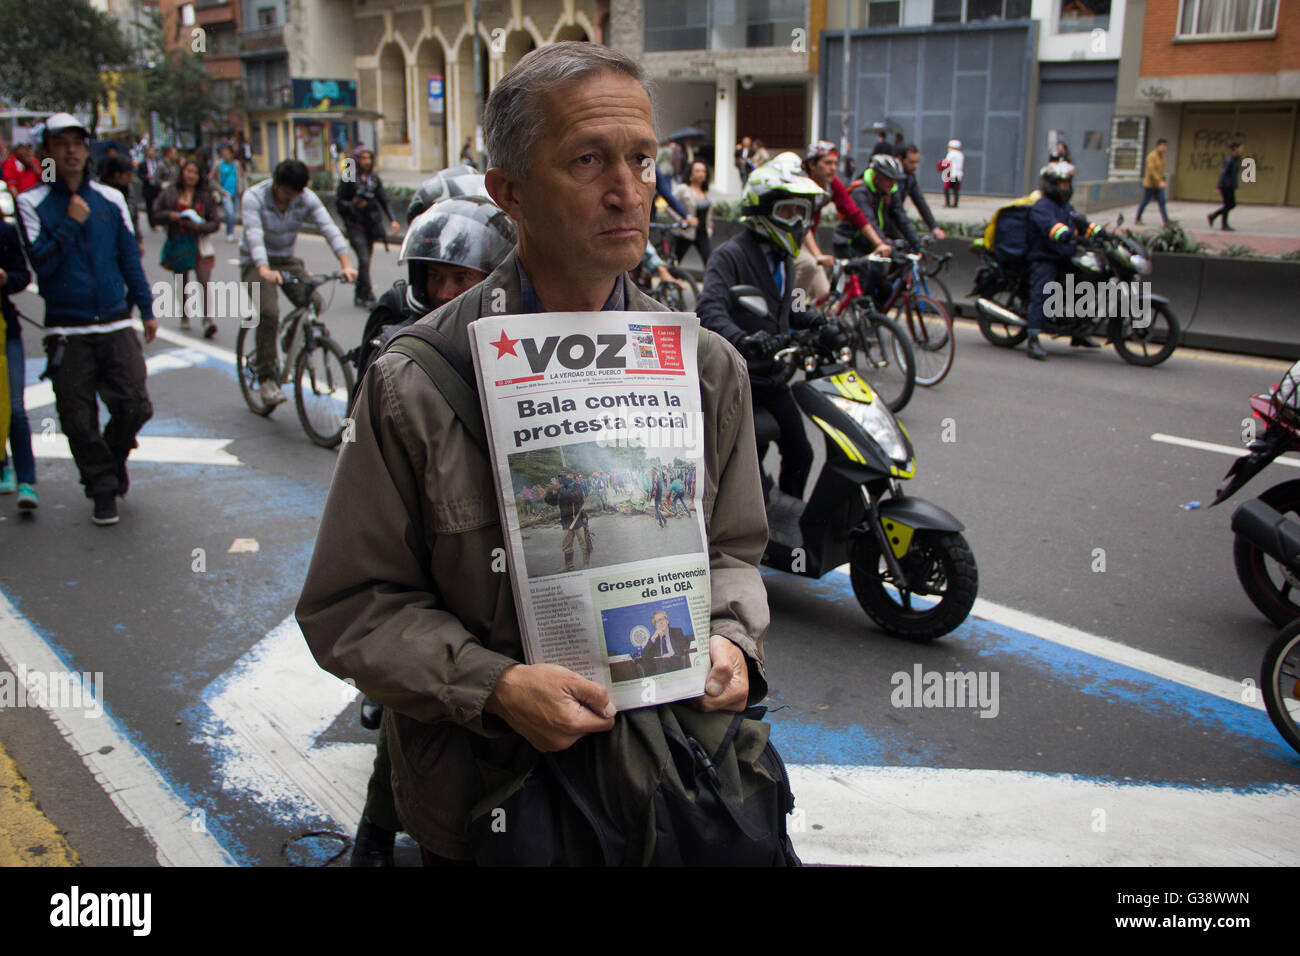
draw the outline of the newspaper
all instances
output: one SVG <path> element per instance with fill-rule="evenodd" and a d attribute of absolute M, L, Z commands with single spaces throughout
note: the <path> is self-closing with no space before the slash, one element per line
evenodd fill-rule
<path fill-rule="evenodd" d="M 468 329 L 484 413 L 515 598 L 528 663 L 557 663 L 609 688 L 615 707 L 624 710 L 701 696 L 709 669 L 710 582 L 706 532 L 700 506 L 704 490 L 703 435 L 696 353 L 699 325 L 695 315 L 679 313 L 601 312 L 494 316 L 474 321 Z"/>

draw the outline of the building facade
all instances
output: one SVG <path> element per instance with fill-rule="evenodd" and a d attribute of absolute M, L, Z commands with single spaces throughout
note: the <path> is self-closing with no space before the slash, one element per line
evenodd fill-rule
<path fill-rule="evenodd" d="M 1170 140 L 1170 187 L 1175 198 L 1216 201 L 1215 185 L 1231 139 L 1243 140 L 1245 162 L 1237 202 L 1300 205 L 1300 21 L 1283 16 L 1281 0 L 1135 0 L 1134 6 L 1144 11 L 1137 75 L 1124 88 L 1128 109 L 1149 119 L 1149 143 L 1160 137 Z"/>

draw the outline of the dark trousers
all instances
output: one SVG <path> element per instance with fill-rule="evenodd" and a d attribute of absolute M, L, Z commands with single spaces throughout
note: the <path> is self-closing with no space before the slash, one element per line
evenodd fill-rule
<path fill-rule="evenodd" d="M 403 828 L 397 813 L 391 781 L 391 763 L 389 758 L 386 731 L 383 721 L 387 720 L 386 712 L 381 721 L 378 736 L 376 755 L 367 789 L 367 795 L 363 813 L 368 820 L 378 826 L 393 833 L 401 832 Z"/>
<path fill-rule="evenodd" d="M 696 229 L 696 239 L 690 240 L 682 236 L 674 237 L 674 250 L 679 263 L 693 244 L 698 250 L 702 263 L 706 265 L 711 253 L 711 241 L 705 230 L 703 222 Z"/>
<path fill-rule="evenodd" d="M 1164 225 L 1168 223 L 1165 189 L 1143 187 L 1143 196 L 1136 213 L 1136 220 L 1140 222 L 1143 212 L 1150 201 L 1155 199 L 1158 203 Z"/>
<path fill-rule="evenodd" d="M 813 450 L 806 436 L 801 413 L 788 385 L 755 385 L 750 386 L 753 408 L 766 408 L 775 418 L 781 431 L 776 443 L 781 457 L 781 464 L 778 485 L 782 492 L 801 499 L 813 459 Z M 761 469 L 768 443 L 764 441 L 757 450 Z"/>
<path fill-rule="evenodd" d="M 1029 267 L 1029 303 L 1027 312 L 1028 334 L 1038 335 L 1044 329 L 1044 305 L 1049 293 L 1047 286 L 1059 279 L 1059 264 L 1051 260 L 1031 260 Z"/>
<path fill-rule="evenodd" d="M 945 207 L 958 208 L 961 185 L 959 178 L 945 182 L 944 189 Z M 949 196 L 953 200 L 949 203 Z"/>
<path fill-rule="evenodd" d="M 1222 227 L 1228 228 L 1228 213 L 1236 206 L 1235 199 L 1235 188 L 1233 189 L 1222 189 L 1223 205 L 1210 214 L 1209 218 L 1212 224 L 1213 220 L 1218 217 L 1222 217 Z"/>
<path fill-rule="evenodd" d="M 363 223 L 352 222 L 348 227 L 347 236 L 349 243 L 356 254 L 358 275 L 355 286 L 354 298 L 363 301 L 373 298 L 370 268 L 375 240 Z"/>
<path fill-rule="evenodd" d="M 104 333 L 81 334 L 65 336 L 61 361 L 51 372 L 57 412 L 88 499 L 118 493 L 121 474 L 130 451 L 137 446 L 136 435 L 153 414 L 146 386 L 146 368 L 141 340 L 133 328 Z M 105 403 L 111 417 L 101 433 L 96 395 Z M 47 351 L 57 347 L 57 337 L 46 338 Z"/>

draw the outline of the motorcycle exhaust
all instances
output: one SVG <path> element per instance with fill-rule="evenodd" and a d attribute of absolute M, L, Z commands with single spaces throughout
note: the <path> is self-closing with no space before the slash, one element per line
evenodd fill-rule
<path fill-rule="evenodd" d="M 1006 324 L 1018 327 L 1027 327 L 1026 319 L 988 299 L 983 297 L 977 297 L 976 302 L 977 308 L 990 318 Z"/>

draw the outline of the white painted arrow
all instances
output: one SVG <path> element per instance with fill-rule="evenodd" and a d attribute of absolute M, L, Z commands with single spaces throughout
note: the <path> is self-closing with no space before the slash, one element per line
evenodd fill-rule
<path fill-rule="evenodd" d="M 131 452 L 129 461 L 228 466 L 240 466 L 244 464 L 238 457 L 224 450 L 233 439 L 227 438 L 200 438 L 140 435 L 137 439 L 139 447 Z M 34 455 L 39 458 L 52 459 L 68 459 L 72 458 L 66 434 L 52 432 L 35 434 L 32 442 Z"/>

